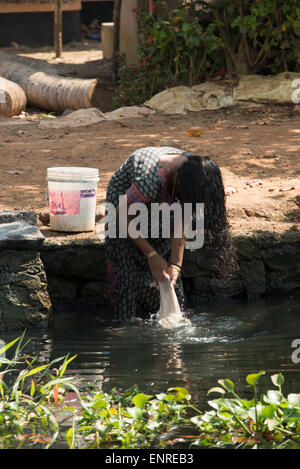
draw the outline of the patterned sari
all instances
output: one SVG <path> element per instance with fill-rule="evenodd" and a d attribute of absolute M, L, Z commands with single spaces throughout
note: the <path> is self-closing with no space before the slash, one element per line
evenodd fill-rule
<path fill-rule="evenodd" d="M 106 236 L 105 243 L 105 250 L 108 278 L 108 298 L 116 320 L 128 320 L 136 316 L 143 317 L 158 312 L 160 304 L 159 290 L 153 284 L 153 278 L 147 260 L 143 254 L 129 238 L 113 237 Z M 167 174 L 160 161 L 160 155 L 174 153 L 189 154 L 175 148 L 167 147 L 147 147 L 135 151 L 116 172 L 112 177 L 107 188 L 106 201 L 117 207 L 119 203 L 119 196 L 127 194 L 128 205 L 139 201 L 148 207 L 148 227 L 150 227 L 151 215 L 150 203 L 154 202 L 159 203 L 165 202 L 172 203 L 167 187 Z M 170 254 L 170 239 L 162 238 L 160 226 L 160 236 L 156 238 L 148 237 L 148 241 L 157 252 L 168 261 Z M 182 282 L 179 276 L 175 286 L 175 290 L 182 310 L 186 310 Z"/>

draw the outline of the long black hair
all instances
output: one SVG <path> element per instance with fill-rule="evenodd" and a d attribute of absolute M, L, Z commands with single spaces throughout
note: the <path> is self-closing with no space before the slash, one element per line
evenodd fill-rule
<path fill-rule="evenodd" d="M 230 277 L 237 267 L 235 254 L 228 224 L 226 210 L 225 192 L 221 172 L 217 164 L 209 156 L 190 155 L 186 161 L 182 163 L 178 169 L 176 194 L 179 199 L 181 204 L 187 203 L 191 203 L 194 211 L 197 203 L 204 203 L 204 244 L 203 248 L 209 251 L 210 257 L 213 261 L 213 271 L 217 277 Z"/>

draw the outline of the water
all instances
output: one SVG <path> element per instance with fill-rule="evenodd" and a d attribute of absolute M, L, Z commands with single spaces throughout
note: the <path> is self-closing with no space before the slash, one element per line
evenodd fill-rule
<path fill-rule="evenodd" d="M 181 386 L 187 388 L 193 397 L 193 402 L 203 407 L 207 400 L 206 392 L 212 387 L 216 386 L 218 378 L 229 378 L 235 383 L 237 391 L 246 397 L 247 393 L 245 378 L 247 374 L 263 370 L 267 371 L 260 381 L 260 392 L 273 387 L 270 376 L 281 371 L 285 378 L 284 393 L 300 392 L 300 363 L 293 363 L 292 353 L 297 351 L 292 346 L 293 339 L 300 339 L 300 298 L 292 297 L 244 303 L 231 301 L 219 303 L 203 304 L 190 314 L 191 325 L 171 330 L 162 328 L 155 319 L 122 325 L 110 322 L 110 315 L 97 312 L 66 313 L 57 315 L 54 327 L 48 330 L 36 329 L 27 331 L 27 338 L 32 337 L 26 352 L 39 357 L 37 363 L 45 363 L 57 357 L 77 354 L 76 359 L 71 362 L 68 373 L 78 375 L 87 381 L 100 381 L 106 391 L 115 386 L 124 391 L 136 383 L 140 390 L 147 393 L 162 392 L 173 386 Z M 1 339 L 7 342 L 17 337 L 18 333 L 9 332 L 0 335 Z M 298 356 L 300 360 L 300 345 Z"/>

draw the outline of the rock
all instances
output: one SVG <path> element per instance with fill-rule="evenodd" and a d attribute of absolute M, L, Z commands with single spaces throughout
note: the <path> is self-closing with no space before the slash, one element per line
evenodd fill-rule
<path fill-rule="evenodd" d="M 61 277 L 95 281 L 106 281 L 106 265 L 104 255 L 103 243 L 97 239 L 66 240 L 58 238 L 46 240 L 41 251 L 41 256 L 47 273 Z"/>
<path fill-rule="evenodd" d="M 250 75 L 242 77 L 233 92 L 233 99 L 236 101 L 253 101 L 259 103 L 266 103 L 270 102 L 277 103 L 298 103 L 299 101 L 300 73 L 288 72 L 284 72 L 277 75 L 264 76 L 262 75 Z"/>
<path fill-rule="evenodd" d="M 256 179 L 252 180 L 247 180 L 246 179 L 245 184 L 251 187 L 255 187 L 259 185 L 263 185 L 263 183 L 261 179 Z"/>
<path fill-rule="evenodd" d="M 33 211 L 11 210 L 3 210 L 5 211 L 0 211 L 0 224 L 5 223 L 10 223 L 18 221 L 24 221 L 31 225 L 38 227 L 39 225 L 38 215 Z"/>
<path fill-rule="evenodd" d="M 44 241 L 44 237 L 36 226 L 30 224 L 24 221 L 17 221 L 10 223 L 4 223 L 0 224 L 0 250 L 7 249 L 23 250 L 27 250 L 40 249 L 40 248 Z"/>
<path fill-rule="evenodd" d="M 255 242 L 248 238 L 239 236 L 241 237 L 235 237 L 235 246 L 238 254 L 242 259 L 244 258 L 249 260 L 256 259 L 261 259 L 261 253 L 259 248 Z"/>
<path fill-rule="evenodd" d="M 58 276 L 52 275 L 49 273 L 47 273 L 48 289 L 49 294 L 53 305 L 64 303 L 72 300 L 77 297 L 77 286 L 76 282 L 72 279 L 65 278 Z"/>
<path fill-rule="evenodd" d="M 30 250 L 26 251 L 18 250 L 6 250 L 1 252 L 0 261 L 0 330 L 15 329 L 39 325 L 48 325 L 52 319 L 52 311 L 50 298 L 47 289 L 47 281 L 43 265 L 38 252 Z"/>
<path fill-rule="evenodd" d="M 242 234 L 234 234 L 233 239 L 236 250 L 239 268 L 232 279 L 217 279 L 212 276 L 212 260 L 208 253 L 203 249 L 192 251 L 185 251 L 182 273 L 184 283 L 188 284 L 189 296 L 200 298 L 211 298 L 244 296 L 248 297 L 259 296 L 267 294 L 296 293 L 300 292 L 300 244 L 299 233 L 288 231 L 284 236 L 278 236 L 274 233 L 253 232 L 246 236 Z"/>
<path fill-rule="evenodd" d="M 229 196 L 238 192 L 236 188 L 234 187 L 229 186 L 225 188 L 225 195 L 228 195 Z"/>
<path fill-rule="evenodd" d="M 244 291 L 243 284 L 242 280 L 240 278 L 226 279 L 218 279 L 212 278 L 210 281 L 210 285 L 212 296 L 215 297 L 222 298 L 235 297 L 239 295 Z"/>
<path fill-rule="evenodd" d="M 299 293 L 300 277 L 300 272 L 299 267 L 295 272 L 287 271 L 273 271 L 269 273 L 268 278 L 267 293 L 275 295 L 281 294 L 288 294 Z"/>
<path fill-rule="evenodd" d="M 268 271 L 267 284 L 267 292 L 271 294 L 278 294 L 279 291 L 281 294 L 290 293 L 299 293 L 300 287 L 300 242 L 295 242 L 297 243 L 283 244 L 267 248 L 262 250 L 262 256 Z"/>
<path fill-rule="evenodd" d="M 88 306 L 93 309 L 107 305 L 107 281 L 106 264 L 104 254 L 104 245 L 98 238 L 80 239 L 70 240 L 63 237 L 46 239 L 41 251 L 41 256 L 48 279 L 48 288 L 54 310 L 64 310 L 84 308 Z"/>
<path fill-rule="evenodd" d="M 129 106 L 127 107 L 122 107 L 117 109 L 113 111 L 104 113 L 105 118 L 108 120 L 118 120 L 126 118 L 137 118 L 147 116 L 151 114 L 155 114 L 155 111 L 146 106 Z"/>
<path fill-rule="evenodd" d="M 63 117 L 59 117 L 55 119 L 42 119 L 38 125 L 39 129 L 56 129 L 72 127 L 80 127 L 97 123 L 101 121 L 105 120 L 105 116 L 99 109 L 95 108 L 90 108 L 86 109 L 80 109 L 76 111 L 69 113 Z"/>
<path fill-rule="evenodd" d="M 101 280 L 103 281 L 88 282 L 80 289 L 79 296 L 80 299 L 85 305 L 92 304 L 93 306 L 98 305 L 102 306 L 107 304 L 107 286 L 106 281 Z"/>
<path fill-rule="evenodd" d="M 18 329 L 51 321 L 52 314 L 51 301 L 48 293 L 46 276 L 42 262 L 40 258 L 39 250 L 44 242 L 44 238 L 38 228 L 39 222 L 36 212 L 16 210 L 0 211 L 0 330 L 10 328 Z"/>
<path fill-rule="evenodd" d="M 62 117 L 58 117 L 55 119 L 44 119 L 40 121 L 38 127 L 42 129 L 63 128 L 79 127 L 93 124 L 107 120 L 119 120 L 127 118 L 137 118 L 155 113 L 153 110 L 145 106 L 130 106 L 128 107 L 122 107 L 110 112 L 102 113 L 99 109 L 95 108 L 82 109 L 75 111 L 70 111 L 64 112 Z"/>
<path fill-rule="evenodd" d="M 295 272 L 296 270 L 300 270 L 300 243 L 295 243 L 293 244 L 285 244 L 278 246 L 274 246 L 267 249 L 263 249 L 261 253 L 263 259 L 265 263 L 268 268 L 277 271 L 286 271 L 291 270 Z"/>
<path fill-rule="evenodd" d="M 266 293 L 266 276 L 264 264 L 261 260 L 256 259 L 252 259 L 245 262 L 245 261 L 240 263 L 241 276 L 243 281 L 244 286 L 248 296 L 259 295 Z"/>
<path fill-rule="evenodd" d="M 198 249 L 196 250 L 185 250 L 184 259 L 182 269 L 182 275 L 187 278 L 201 277 L 201 278 L 209 276 L 213 268 L 212 259 L 210 254 L 204 249 Z"/>
<path fill-rule="evenodd" d="M 211 298 L 212 296 L 212 292 L 209 278 L 203 277 L 194 277 L 192 280 L 192 285 L 193 287 L 191 291 L 191 296 L 194 296 L 202 298 Z"/>
<path fill-rule="evenodd" d="M 149 107 L 158 111 L 162 111 L 168 114 L 185 114 L 190 111 L 212 110 L 235 105 L 232 88 L 224 85 L 213 82 L 206 82 L 199 85 L 195 85 L 191 87 L 183 86 L 174 87 L 163 91 L 157 94 L 144 103 Z"/>

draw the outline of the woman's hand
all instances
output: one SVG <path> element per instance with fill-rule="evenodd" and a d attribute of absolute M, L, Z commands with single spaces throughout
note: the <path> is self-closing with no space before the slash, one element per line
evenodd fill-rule
<path fill-rule="evenodd" d="M 171 287 L 175 287 L 174 286 L 177 280 L 179 275 L 179 271 L 171 265 L 168 268 L 168 274 L 170 278 L 170 283 Z"/>
<path fill-rule="evenodd" d="M 159 282 L 164 280 L 168 278 L 168 273 L 167 275 L 168 268 L 166 260 L 158 254 L 155 254 L 155 255 L 148 259 L 149 268 L 150 268 L 154 281 L 155 282 Z"/>

